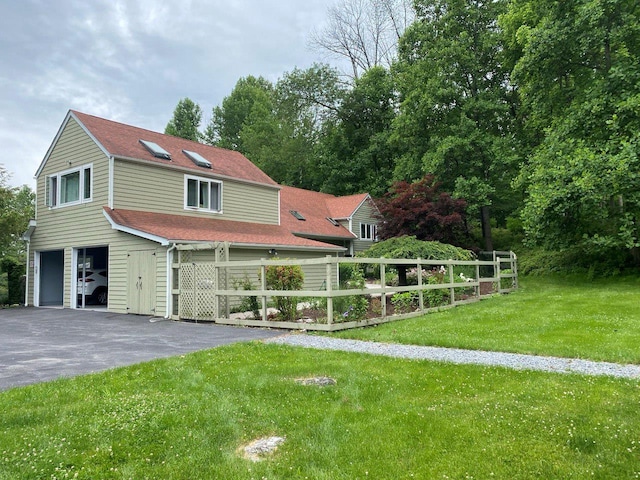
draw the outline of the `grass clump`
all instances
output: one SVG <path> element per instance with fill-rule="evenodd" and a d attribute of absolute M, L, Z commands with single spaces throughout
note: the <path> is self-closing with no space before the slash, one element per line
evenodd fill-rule
<path fill-rule="evenodd" d="M 633 478 L 638 472 L 640 418 L 637 414 L 640 388 L 637 381 L 422 362 L 339 352 L 319 351 L 255 343 L 235 345 L 92 375 L 0 392 L 0 479 L 67 478 L 93 479 L 150 478 L 177 479 L 206 478 L 244 479 L 259 478 L 312 478 L 317 479 L 392 478 Z M 268 459 L 254 464 L 238 455 L 238 448 L 255 439 L 274 436 L 287 438 Z M 320 388 L 298 384 L 295 379 L 329 375 L 337 384 Z"/>

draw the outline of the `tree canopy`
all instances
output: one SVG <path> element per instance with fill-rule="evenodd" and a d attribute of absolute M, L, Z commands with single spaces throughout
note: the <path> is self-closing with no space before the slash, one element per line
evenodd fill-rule
<path fill-rule="evenodd" d="M 401 146 L 402 155 L 397 162 L 395 178 L 410 181 L 432 173 L 446 190 L 467 199 L 471 213 L 480 214 L 486 249 L 491 250 L 490 206 L 499 213 L 501 221 L 514 209 L 510 182 L 514 175 L 518 158 L 514 133 L 514 99 L 507 71 L 501 59 L 500 31 L 497 24 L 498 17 L 505 9 L 505 1 L 416 0 L 417 20 L 401 38 L 399 59 L 395 66 L 396 79 L 401 98 L 400 113 L 395 121 L 394 138 Z"/>
<path fill-rule="evenodd" d="M 412 259 L 419 258 L 427 260 L 475 260 L 475 254 L 469 250 L 436 241 L 425 241 L 417 239 L 415 236 L 400 236 L 381 241 L 373 245 L 365 251 L 360 253 L 359 256 L 370 258 L 389 258 Z"/>
<path fill-rule="evenodd" d="M 513 77 L 518 83 L 524 111 L 529 119 L 526 125 L 533 150 L 517 179 L 527 192 L 522 211 L 528 242 L 554 249 L 580 248 L 586 253 L 615 256 L 625 252 L 636 265 L 640 265 L 640 245 L 638 221 L 640 217 L 640 78 L 640 26 L 638 22 L 639 6 L 634 0 L 567 0 L 562 2 L 518 0 L 502 18 L 513 62 Z"/>
<path fill-rule="evenodd" d="M 405 0 L 340 0 L 329 12 L 329 28 L 314 35 L 315 45 L 349 59 L 353 69 L 347 79 L 327 64 L 286 72 L 275 82 L 251 76 L 239 80 L 232 92 L 215 109 L 204 136 L 206 142 L 241 151 L 279 183 L 343 195 L 367 191 L 377 198 L 399 198 L 396 213 L 405 224 L 388 235 L 415 234 L 421 237 L 425 213 L 400 192 L 413 192 L 427 175 L 443 199 L 461 201 L 454 209 L 476 238 L 481 234 L 485 250 L 493 247 L 493 229 L 523 227 L 527 245 L 562 251 L 572 249 L 572 258 L 608 258 L 621 267 L 640 266 L 640 70 L 640 6 L 636 0 L 415 0 L 410 14 Z M 424 204 L 438 207 L 439 198 L 433 197 Z M 412 217 L 400 207 L 410 207 L 418 213 Z M 401 222 L 389 216 L 387 226 Z"/>
<path fill-rule="evenodd" d="M 174 111 L 172 119 L 168 123 L 165 129 L 165 134 L 171 135 L 195 141 L 199 141 L 201 136 L 199 129 L 202 117 L 202 111 L 200 106 L 187 97 L 179 101 Z"/>
<path fill-rule="evenodd" d="M 345 93 L 342 102 L 331 120 L 325 123 L 321 144 L 322 152 L 320 167 L 324 180 L 321 188 L 327 192 L 340 195 L 357 193 L 366 191 L 375 197 L 383 195 L 390 186 L 394 165 L 392 148 L 388 140 L 391 124 L 395 116 L 395 97 L 394 86 L 390 73 L 379 65 L 368 70 L 354 84 L 352 89 Z"/>
<path fill-rule="evenodd" d="M 422 179 L 410 184 L 404 181 L 395 182 L 387 194 L 378 201 L 378 207 L 381 217 L 378 233 L 383 240 L 401 236 L 414 236 L 419 240 L 437 241 L 460 246 L 469 246 L 469 237 L 466 226 L 465 216 L 466 202 L 461 199 L 454 199 L 447 193 L 440 190 L 440 184 L 434 180 L 433 175 L 428 175 Z"/>
<path fill-rule="evenodd" d="M 23 261 L 24 247 L 24 243 L 21 238 L 23 233 L 27 230 L 28 224 L 30 219 L 34 218 L 35 212 L 35 194 L 28 186 L 16 187 L 9 186 L 9 172 L 0 164 L 0 261 L 8 258 L 19 261 Z"/>

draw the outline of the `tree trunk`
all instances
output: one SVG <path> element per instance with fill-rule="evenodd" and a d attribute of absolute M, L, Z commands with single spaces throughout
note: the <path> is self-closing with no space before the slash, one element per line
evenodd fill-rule
<path fill-rule="evenodd" d="M 406 286 L 407 284 L 407 266 L 405 265 L 397 265 L 396 267 L 398 271 L 398 285 L 401 286 Z"/>
<path fill-rule="evenodd" d="M 482 233 L 485 244 L 485 251 L 493 251 L 493 246 L 491 229 L 490 216 L 490 206 L 484 206 L 480 208 L 481 217 Z"/>

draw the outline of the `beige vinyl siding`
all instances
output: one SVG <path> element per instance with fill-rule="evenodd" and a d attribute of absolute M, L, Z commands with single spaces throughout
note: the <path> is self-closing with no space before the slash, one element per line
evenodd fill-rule
<path fill-rule="evenodd" d="M 369 240 L 360 240 L 360 227 L 361 223 L 373 224 L 377 224 L 377 220 L 375 216 L 373 207 L 369 201 L 365 201 L 357 210 L 352 217 L 352 224 L 353 232 L 358 238 L 354 240 L 354 254 L 367 249 L 374 243 Z"/>
<path fill-rule="evenodd" d="M 109 257 L 109 298 L 108 307 L 110 311 L 121 313 L 127 313 L 128 275 L 128 252 L 133 251 L 148 250 L 156 252 L 156 283 L 155 316 L 162 316 L 166 315 L 166 254 L 167 248 L 153 242 L 126 233 L 113 231 L 110 242 Z"/>
<path fill-rule="evenodd" d="M 57 245 L 32 241 L 30 260 L 34 259 L 33 251 L 38 250 L 64 250 L 64 307 L 71 308 L 73 304 L 71 297 L 71 286 L 73 267 L 72 262 L 73 258 L 72 254 L 73 248 L 83 248 L 108 246 L 109 261 L 108 266 L 108 310 L 118 313 L 127 313 L 128 275 L 127 277 L 128 255 L 129 251 L 146 250 L 154 251 L 156 255 L 156 284 L 155 315 L 164 316 L 166 311 L 166 248 L 154 242 L 125 233 L 116 231 L 111 228 L 106 219 L 102 216 L 103 224 L 92 228 L 94 233 L 93 238 L 84 238 L 83 240 L 69 239 L 66 243 L 72 243 L 72 246 Z M 33 304 L 33 268 L 31 268 L 29 278 L 30 285 L 29 289 L 30 295 L 29 304 Z M 39 227 L 37 227 L 33 237 L 35 240 Z"/>
<path fill-rule="evenodd" d="M 148 211 L 153 212 L 223 219 L 258 223 L 277 224 L 279 220 L 278 213 L 278 189 L 228 180 L 222 180 L 222 214 L 184 209 L 185 173 L 153 165 L 120 160 L 116 160 L 114 170 L 114 208 Z M 201 178 L 215 178 L 202 175 Z"/>
<path fill-rule="evenodd" d="M 324 265 L 303 266 L 304 280 L 304 288 L 315 290 L 320 289 L 325 282 L 326 276 L 326 269 Z M 270 258 L 266 251 L 243 249 L 232 249 L 230 253 L 231 260 L 237 261 L 258 259 L 263 258 Z M 304 259 L 321 258 L 326 256 L 324 252 L 282 250 L 278 250 L 278 258 L 283 259 Z M 242 276 L 246 273 L 257 283 L 257 272 L 253 272 L 254 278 L 251 272 L 243 272 L 234 272 L 233 276 L 238 275 Z M 337 270 L 333 276 L 334 284 L 337 277 Z"/>
<path fill-rule="evenodd" d="M 64 306 L 70 306 L 71 287 L 69 281 L 71 270 L 71 254 L 70 239 L 73 238 L 73 246 L 85 247 L 105 245 L 105 241 L 97 231 L 101 229 L 104 233 L 109 224 L 101 226 L 106 221 L 102 213 L 102 206 L 107 204 L 108 186 L 108 159 L 105 155 L 74 120 L 70 119 L 60 136 L 37 180 L 37 226 L 31 238 L 30 249 L 30 265 L 28 283 L 30 297 L 29 304 L 33 303 L 34 283 L 34 271 L 33 264 L 35 251 L 54 250 L 65 250 L 65 269 Z M 75 205 L 50 208 L 46 206 L 46 184 L 48 176 L 87 164 L 92 164 L 92 201 Z"/>
<path fill-rule="evenodd" d="M 75 305 L 71 295 L 73 276 L 73 248 L 109 247 L 108 273 L 109 277 L 108 302 L 108 310 L 119 313 L 127 313 L 127 252 L 131 250 L 155 250 L 157 258 L 156 285 L 156 315 L 164 315 L 166 306 L 166 248 L 154 242 L 113 230 L 103 213 L 103 208 L 108 202 L 108 181 L 109 159 L 73 119 L 69 119 L 37 180 L 37 225 L 30 242 L 30 264 L 28 280 L 29 298 L 27 302 L 32 305 L 34 301 L 34 251 L 64 250 L 64 289 L 63 306 L 69 308 Z M 55 208 L 45 206 L 45 185 L 47 176 L 89 163 L 93 166 L 93 189 L 91 202 Z"/>
<path fill-rule="evenodd" d="M 304 280 L 304 288 L 316 290 L 325 284 L 326 274 L 326 267 L 323 265 L 303 266 Z M 264 250 L 256 249 L 248 249 L 230 248 L 230 261 L 242 261 L 259 260 L 265 258 L 270 258 L 267 246 Z M 229 287 L 232 288 L 232 283 L 233 279 L 242 280 L 246 276 L 256 287 L 260 285 L 258 277 L 259 267 L 254 268 L 246 267 L 238 267 L 232 269 L 229 273 Z M 321 258 L 326 256 L 325 252 L 309 251 L 278 250 L 278 259 L 306 259 Z M 192 261 L 199 262 L 214 262 L 214 251 L 197 251 L 192 253 Z M 337 276 L 337 269 L 333 276 L 333 281 L 336 282 Z"/>

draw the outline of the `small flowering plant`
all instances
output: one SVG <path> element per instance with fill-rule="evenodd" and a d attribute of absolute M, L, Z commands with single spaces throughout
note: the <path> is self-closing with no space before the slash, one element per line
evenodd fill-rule
<path fill-rule="evenodd" d="M 471 277 L 466 277 L 462 271 L 459 275 L 460 280 L 461 280 L 464 282 L 474 282 L 475 280 L 475 279 Z"/>

